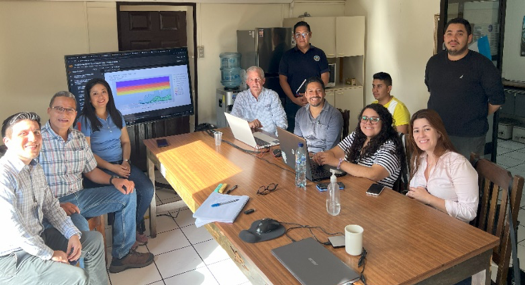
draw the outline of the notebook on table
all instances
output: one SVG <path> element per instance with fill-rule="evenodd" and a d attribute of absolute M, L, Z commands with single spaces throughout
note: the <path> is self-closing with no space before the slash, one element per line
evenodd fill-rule
<path fill-rule="evenodd" d="M 309 238 L 288 244 L 284 246 L 272 249 L 272 253 L 289 272 L 303 285 L 324 285 L 351 284 L 359 279 L 359 275 L 351 268 L 319 243 L 312 238 Z"/>
<path fill-rule="evenodd" d="M 279 145 L 279 140 L 261 132 L 252 132 L 250 127 L 248 121 L 241 118 L 236 117 L 226 112 L 225 111 L 225 115 L 232 132 L 235 138 L 250 146 L 258 149 L 263 148 L 270 147 L 275 145 Z"/>
<path fill-rule="evenodd" d="M 287 131 L 287 130 L 277 127 L 278 136 L 280 144 L 281 151 L 284 162 L 290 167 L 295 170 L 295 152 L 300 142 L 303 143 L 303 147 L 304 151 L 308 154 L 308 150 L 307 143 L 305 139 Z M 317 181 L 326 179 L 330 178 L 331 174 L 329 166 L 322 166 L 318 164 L 307 155 L 306 158 L 306 178 L 311 181 Z"/>

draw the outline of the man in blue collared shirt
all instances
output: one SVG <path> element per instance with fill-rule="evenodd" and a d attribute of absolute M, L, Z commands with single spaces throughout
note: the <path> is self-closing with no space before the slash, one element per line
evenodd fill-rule
<path fill-rule="evenodd" d="M 288 127 L 285 113 L 278 95 L 275 91 L 263 87 L 265 81 L 264 72 L 260 67 L 252 66 L 247 69 L 246 76 L 246 82 L 249 87 L 249 89 L 239 93 L 236 97 L 231 114 L 237 117 L 247 120 L 252 129 L 261 129 L 275 135 L 277 131 L 276 126 L 285 129 Z"/>
<path fill-rule="evenodd" d="M 307 80 L 305 94 L 308 104 L 300 109 L 296 114 L 294 134 L 306 138 L 308 147 L 308 151 L 314 153 L 329 150 L 336 146 L 340 141 L 341 135 L 341 131 L 343 124 L 343 120 L 341 112 L 329 104 L 325 99 L 325 87 L 323 81 L 317 77 L 312 77 Z"/>
<path fill-rule="evenodd" d="M 325 85 L 327 84 L 330 76 L 328 62 L 325 53 L 320 49 L 310 44 L 312 33 L 309 24 L 302 20 L 294 25 L 294 37 L 296 41 L 296 46 L 284 53 L 279 66 L 279 82 L 285 94 L 287 95 L 285 108 L 289 125 L 289 131 L 293 131 L 295 116 L 300 107 L 306 106 L 307 102 L 300 88 L 301 84 L 307 79 L 314 76 L 321 78 Z"/>
<path fill-rule="evenodd" d="M 97 232 L 80 232 L 61 208 L 58 201 L 52 194 L 47 184 L 43 170 L 36 160 L 41 149 L 42 141 L 39 116 L 35 113 L 21 112 L 7 118 L 2 125 L 3 141 L 8 148 L 7 152 L 0 160 L 0 224 L 3 232 L 0 236 L 0 284 L 41 284 L 108 284 L 105 263 L 104 245 L 102 235 Z M 85 269 L 68 264 L 77 261 L 84 251 Z M 52 227 L 44 229 L 43 218 L 48 220 Z"/>

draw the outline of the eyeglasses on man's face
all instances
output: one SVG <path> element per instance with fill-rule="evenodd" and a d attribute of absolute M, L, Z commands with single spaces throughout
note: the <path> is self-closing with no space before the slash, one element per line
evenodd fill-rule
<path fill-rule="evenodd" d="M 377 124 L 380 120 L 380 118 L 378 117 L 372 117 L 362 116 L 361 119 L 361 123 L 366 123 L 367 121 L 372 124 Z"/>
<path fill-rule="evenodd" d="M 59 106 L 55 106 L 51 108 L 53 109 L 59 113 L 61 113 L 61 114 L 65 112 L 68 114 L 72 114 L 76 112 L 77 111 L 73 108 L 66 108 Z"/>
<path fill-rule="evenodd" d="M 272 183 L 271 183 L 267 186 L 262 186 L 257 190 L 257 194 L 260 195 L 266 195 L 273 191 L 277 189 L 278 184 Z"/>
<path fill-rule="evenodd" d="M 296 33 L 294 34 L 295 38 L 300 38 L 302 36 L 304 38 L 305 38 L 310 35 L 310 32 L 305 32 L 301 33 Z"/>

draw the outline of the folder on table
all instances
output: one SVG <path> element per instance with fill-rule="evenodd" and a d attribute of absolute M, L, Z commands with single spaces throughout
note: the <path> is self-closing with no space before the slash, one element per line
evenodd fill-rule
<path fill-rule="evenodd" d="M 218 222 L 233 223 L 236 218 L 249 200 L 249 196 L 243 195 L 244 196 L 221 194 L 213 191 L 208 198 L 204 202 L 195 212 L 193 216 L 196 220 L 195 225 L 198 227 L 213 222 Z M 211 206 L 219 204 L 219 206 Z"/>

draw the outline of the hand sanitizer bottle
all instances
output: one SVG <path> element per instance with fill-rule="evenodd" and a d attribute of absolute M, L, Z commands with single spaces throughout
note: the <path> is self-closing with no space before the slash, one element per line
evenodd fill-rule
<path fill-rule="evenodd" d="M 335 175 L 335 170 L 331 169 L 332 175 L 330 178 L 330 183 L 328 186 L 328 194 L 326 202 L 326 205 L 327 211 L 330 215 L 335 216 L 339 215 L 341 207 L 340 204 L 340 199 L 339 186 L 337 183 L 337 178 Z"/>

